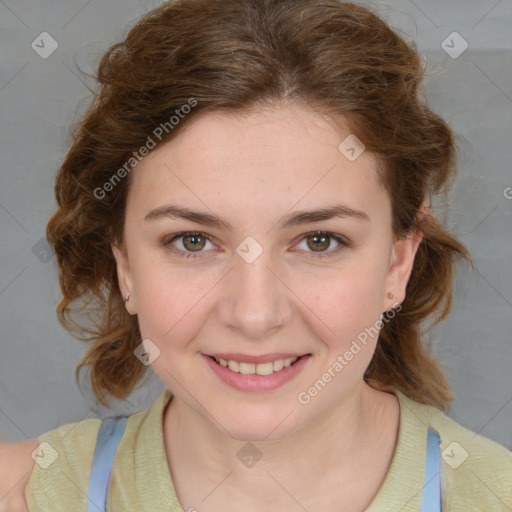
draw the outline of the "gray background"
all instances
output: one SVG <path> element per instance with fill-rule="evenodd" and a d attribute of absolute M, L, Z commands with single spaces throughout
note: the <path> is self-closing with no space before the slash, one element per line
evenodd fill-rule
<path fill-rule="evenodd" d="M 101 2 L 97 0 L 48 1 L 0 0 L 0 113 L 1 117 L 0 218 L 0 437 L 15 441 L 34 437 L 64 424 L 96 417 L 135 412 L 150 406 L 164 386 L 151 369 L 149 379 L 124 402 L 114 402 L 113 410 L 98 406 L 83 373 L 83 398 L 74 382 L 74 370 L 87 345 L 71 337 L 59 324 L 54 311 L 59 298 L 55 256 L 45 253 L 43 239 L 46 223 L 56 207 L 53 192 L 55 174 L 70 145 L 69 125 L 90 101 L 87 85 L 94 84 L 77 69 L 92 72 L 105 49 L 123 38 L 138 18 L 159 2 L 127 0 Z M 449 415 L 464 426 L 512 449 L 512 270 L 512 198 L 511 158 L 512 108 L 512 6 L 511 0 L 432 1 L 428 0 L 378 2 L 379 14 L 414 40 L 427 60 L 428 75 L 424 92 L 431 106 L 449 122 L 457 133 L 461 149 L 460 170 L 444 218 L 450 230 L 472 251 L 476 266 L 471 283 L 467 287 L 468 269 L 462 265 L 457 280 L 452 315 L 431 333 L 433 354 L 441 361 L 456 397 Z M 469 48 L 457 58 L 450 57 L 440 45 L 455 30 L 468 42 Z M 43 60 L 30 45 L 43 32 L 47 32 L 59 43 L 55 52 Z M 457 50 L 458 41 L 448 43 Z M 444 205 L 442 197 L 435 204 Z"/>

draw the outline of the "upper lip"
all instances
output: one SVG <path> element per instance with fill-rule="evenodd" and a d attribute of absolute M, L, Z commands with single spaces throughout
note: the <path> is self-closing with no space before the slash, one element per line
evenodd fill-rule
<path fill-rule="evenodd" d="M 252 363 L 256 364 L 275 361 L 281 359 L 294 358 L 309 354 L 278 353 L 267 354 L 256 356 L 244 354 L 228 353 L 214 353 L 212 354 L 205 354 L 205 355 L 214 357 L 218 359 L 229 360 L 240 362 Z"/>

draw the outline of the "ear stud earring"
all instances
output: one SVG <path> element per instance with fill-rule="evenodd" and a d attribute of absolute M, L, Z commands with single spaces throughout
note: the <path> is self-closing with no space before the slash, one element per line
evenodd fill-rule
<path fill-rule="evenodd" d="M 124 303 L 126 303 L 129 299 L 130 294 L 128 293 L 127 293 L 124 299 Z"/>
<path fill-rule="evenodd" d="M 390 292 L 388 292 L 387 295 L 388 298 L 391 299 L 393 298 L 393 294 Z"/>

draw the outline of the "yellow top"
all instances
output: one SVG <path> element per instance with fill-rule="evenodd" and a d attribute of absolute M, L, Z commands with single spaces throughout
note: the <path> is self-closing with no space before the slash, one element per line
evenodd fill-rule
<path fill-rule="evenodd" d="M 429 425 L 441 435 L 441 472 L 443 512 L 512 512 L 512 453 L 500 444 L 474 433 L 460 425 L 436 408 L 417 403 L 397 390 L 400 407 L 400 421 L 398 441 L 391 465 L 382 486 L 366 512 L 419 512 L 424 478 L 427 430 Z M 107 512 L 183 512 L 174 489 L 166 457 L 162 429 L 164 407 L 173 395 L 166 388 L 151 407 L 129 416 L 124 434 L 118 446 L 112 469 L 107 498 Z M 35 464 L 25 491 L 29 512 L 54 512 L 85 511 L 90 471 L 101 419 L 88 419 L 79 422 L 67 424 L 39 436 L 39 443 L 47 442 L 41 464 Z M 41 467 L 54 459 L 54 449 L 58 457 L 45 469 Z"/>

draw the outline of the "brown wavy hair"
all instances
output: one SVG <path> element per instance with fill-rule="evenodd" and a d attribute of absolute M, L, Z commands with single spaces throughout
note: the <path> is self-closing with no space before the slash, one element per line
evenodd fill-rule
<path fill-rule="evenodd" d="M 126 199 L 130 184 L 130 174 L 98 199 L 98 192 L 148 140 L 156 128 L 167 122 L 167 128 L 157 145 L 172 139 L 201 115 L 215 110 L 238 113 L 265 105 L 300 104 L 347 126 L 380 161 L 379 179 L 388 192 L 392 203 L 392 228 L 396 240 L 418 226 L 423 232 L 401 309 L 381 329 L 375 354 L 365 373 L 365 382 L 378 389 L 392 391 L 397 389 L 414 400 L 446 410 L 454 398 L 447 380 L 425 347 L 423 323 L 430 318 L 433 326 L 445 318 L 451 309 L 456 260 L 461 257 L 472 263 L 470 252 L 448 232 L 432 211 L 420 221 L 418 209 L 434 195 L 447 192 L 457 172 L 457 148 L 453 131 L 443 119 L 430 110 L 419 88 L 426 69 L 415 46 L 371 11 L 351 3 L 333 0 L 172 0 L 145 15 L 130 30 L 125 40 L 112 46 L 101 59 L 96 77 L 99 86 L 88 109 L 73 126 L 73 143 L 57 175 L 55 189 L 58 208 L 48 222 L 46 235 L 57 257 L 62 298 L 57 307 L 58 320 L 74 337 L 91 344 L 74 372 L 78 387 L 80 369 L 90 367 L 93 392 L 106 406 L 105 392 L 124 400 L 148 370 L 133 353 L 141 338 L 137 318 L 126 311 L 119 288 L 111 241 L 122 242 Z M 169 118 L 193 97 L 198 104 L 173 127 L 169 127 Z"/>

